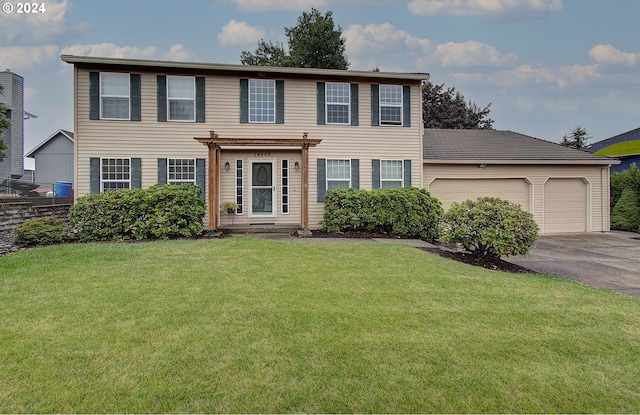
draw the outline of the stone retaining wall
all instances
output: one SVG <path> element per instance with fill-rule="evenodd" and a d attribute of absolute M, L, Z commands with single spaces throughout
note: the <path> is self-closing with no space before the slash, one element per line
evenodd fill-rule
<path fill-rule="evenodd" d="M 72 203 L 49 205 L 34 206 L 31 202 L 18 202 L 16 203 L 0 203 L 0 232 L 6 231 L 11 232 L 21 223 L 30 219 L 49 217 L 55 217 L 67 220 Z"/>

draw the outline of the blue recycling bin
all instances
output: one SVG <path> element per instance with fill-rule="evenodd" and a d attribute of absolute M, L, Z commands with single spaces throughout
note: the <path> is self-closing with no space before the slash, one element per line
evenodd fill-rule
<path fill-rule="evenodd" d="M 54 189 L 54 193 L 56 197 L 67 197 L 72 196 L 72 187 L 73 183 L 68 181 L 56 181 Z"/>

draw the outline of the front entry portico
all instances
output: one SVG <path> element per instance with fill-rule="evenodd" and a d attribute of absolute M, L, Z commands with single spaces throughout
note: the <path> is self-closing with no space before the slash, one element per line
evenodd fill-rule
<path fill-rule="evenodd" d="M 229 165 L 241 166 L 241 171 L 236 173 L 234 186 L 239 187 L 238 191 L 244 204 L 242 213 L 249 220 L 266 220 L 273 221 L 278 217 L 278 213 L 288 213 L 292 195 L 299 192 L 299 225 L 305 233 L 308 228 L 309 217 L 308 208 L 309 170 L 309 148 L 320 144 L 321 139 L 309 139 L 307 133 L 303 133 L 303 138 L 296 139 L 223 138 L 211 130 L 210 136 L 205 138 L 193 138 L 208 147 L 208 182 L 207 193 L 208 229 L 211 234 L 220 227 L 220 208 L 221 180 L 228 181 L 233 178 L 229 175 Z M 221 161 L 222 154 L 250 154 L 253 149 L 257 155 L 285 152 L 294 153 L 301 163 L 295 162 L 296 168 L 301 170 L 298 185 L 299 189 L 291 189 L 288 183 L 293 183 L 289 177 L 291 165 L 286 157 L 244 157 L 232 163 L 228 160 L 223 163 Z"/>

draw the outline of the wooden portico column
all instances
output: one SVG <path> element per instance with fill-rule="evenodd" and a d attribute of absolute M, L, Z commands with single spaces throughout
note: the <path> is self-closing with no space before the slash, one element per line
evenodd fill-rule
<path fill-rule="evenodd" d="M 308 212 L 308 208 L 309 168 L 309 148 L 308 133 L 304 131 L 303 136 L 303 142 L 301 146 L 302 170 L 302 200 L 301 207 L 302 213 L 301 224 L 303 229 L 303 233 L 308 233 L 308 220 L 309 216 Z"/>
<path fill-rule="evenodd" d="M 219 205 L 219 178 L 220 146 L 212 141 L 202 143 L 208 147 L 208 178 L 209 182 L 208 195 L 208 203 L 209 207 L 208 212 L 208 216 L 209 232 L 212 233 L 217 230 L 219 221 L 219 209 L 215 208 Z M 219 136 L 213 131 L 210 131 L 210 138 L 215 139 Z"/>

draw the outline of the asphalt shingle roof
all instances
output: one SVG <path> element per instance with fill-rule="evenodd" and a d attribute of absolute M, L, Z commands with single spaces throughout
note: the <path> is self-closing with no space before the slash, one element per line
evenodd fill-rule
<path fill-rule="evenodd" d="M 565 147 L 561 145 L 510 131 L 492 130 L 434 129 L 425 129 L 423 145 L 423 158 L 425 162 L 487 163 L 492 162 L 506 163 L 513 162 L 520 164 L 617 164 L 620 162 L 614 158 L 594 156 L 588 152 Z"/>

